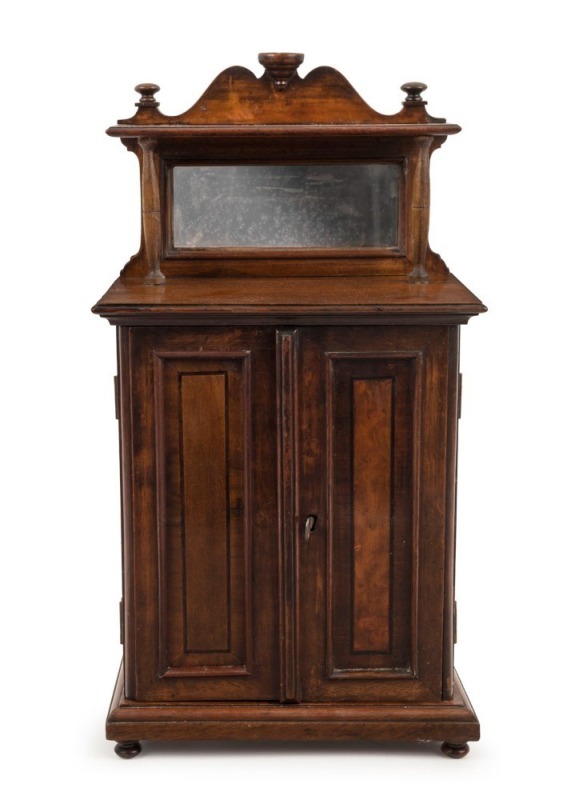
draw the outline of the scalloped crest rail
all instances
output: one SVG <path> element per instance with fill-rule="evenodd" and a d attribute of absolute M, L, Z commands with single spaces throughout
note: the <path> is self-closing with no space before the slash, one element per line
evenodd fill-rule
<path fill-rule="evenodd" d="M 123 566 L 122 635 L 124 656 L 105 729 L 121 758 L 132 758 L 141 751 L 140 740 L 186 739 L 297 740 L 441 740 L 444 754 L 460 759 L 479 736 L 479 723 L 453 668 L 455 632 L 454 573 L 456 449 L 460 387 L 458 358 L 459 326 L 487 309 L 428 247 L 429 167 L 431 153 L 460 128 L 427 114 L 422 83 L 405 83 L 403 109 L 390 117 L 372 110 L 338 71 L 324 66 L 300 77 L 301 53 L 261 53 L 262 76 L 238 66 L 222 71 L 191 109 L 173 118 L 160 112 L 157 84 L 140 84 L 136 114 L 108 130 L 138 156 L 141 172 L 142 246 L 93 310 L 118 327 L 118 376 L 116 382 L 121 445 Z"/>

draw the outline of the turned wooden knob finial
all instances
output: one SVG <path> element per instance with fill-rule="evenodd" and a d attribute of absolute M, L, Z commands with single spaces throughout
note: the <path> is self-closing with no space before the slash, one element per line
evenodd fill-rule
<path fill-rule="evenodd" d="M 291 80 L 295 77 L 298 68 L 304 60 L 304 54 L 298 53 L 260 53 L 258 56 L 259 63 L 265 68 L 267 74 L 273 82 L 276 90 L 285 90 Z"/>
<path fill-rule="evenodd" d="M 159 106 L 159 103 L 154 96 L 160 89 L 158 85 L 151 83 L 143 83 L 135 86 L 135 91 L 141 95 L 139 101 L 135 105 L 140 108 L 155 108 Z"/>
<path fill-rule="evenodd" d="M 412 105 L 423 105 L 427 103 L 420 94 L 428 88 L 426 84 L 419 82 L 407 82 L 400 87 L 407 95 L 404 104 L 405 106 Z"/>

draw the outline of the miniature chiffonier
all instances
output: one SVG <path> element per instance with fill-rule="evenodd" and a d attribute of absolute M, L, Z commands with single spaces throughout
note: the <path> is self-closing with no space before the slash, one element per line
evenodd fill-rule
<path fill-rule="evenodd" d="M 428 246 L 430 155 L 459 127 L 427 114 L 421 83 L 407 83 L 401 112 L 388 117 L 371 110 L 339 72 L 325 66 L 299 77 L 300 54 L 268 53 L 259 55 L 263 76 L 237 66 L 222 72 L 193 107 L 177 117 L 160 112 L 154 84 L 141 84 L 136 114 L 108 130 L 139 158 L 142 202 L 142 246 L 93 310 L 118 327 L 118 397 L 122 484 L 123 588 L 121 611 L 124 656 L 105 730 L 120 757 L 129 758 L 141 752 L 140 740 L 440 740 L 444 754 L 458 759 L 479 736 L 479 723 L 453 667 L 455 490 L 459 378 L 459 326 L 486 309 Z"/>

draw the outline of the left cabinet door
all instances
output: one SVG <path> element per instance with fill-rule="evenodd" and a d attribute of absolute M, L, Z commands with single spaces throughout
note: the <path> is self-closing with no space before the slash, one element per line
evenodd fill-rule
<path fill-rule="evenodd" d="M 126 697 L 150 701 L 274 700 L 278 689 L 278 564 L 276 477 L 275 333 L 268 328 L 132 328 L 120 330 L 121 428 L 123 507 Z"/>

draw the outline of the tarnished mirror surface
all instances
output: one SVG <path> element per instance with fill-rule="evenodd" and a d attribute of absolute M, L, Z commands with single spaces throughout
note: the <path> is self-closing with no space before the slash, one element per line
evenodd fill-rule
<path fill-rule="evenodd" d="M 401 166 L 395 163 L 352 164 L 233 165 L 179 166 L 173 167 L 173 246 L 178 249 L 217 248 L 390 248 L 398 245 L 398 230 Z"/>

